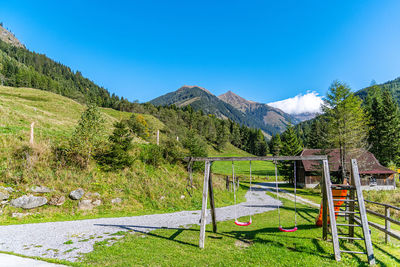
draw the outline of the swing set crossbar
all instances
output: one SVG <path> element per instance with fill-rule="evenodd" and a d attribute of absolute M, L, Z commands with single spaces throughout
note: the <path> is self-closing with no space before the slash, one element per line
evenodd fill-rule
<path fill-rule="evenodd" d="M 327 160 L 327 156 L 325 155 L 313 155 L 309 156 L 282 156 L 272 157 L 268 156 L 262 157 L 185 157 L 184 160 L 188 162 L 192 162 L 207 161 L 211 162 L 216 161 L 292 161 L 307 160 L 318 161 Z"/>

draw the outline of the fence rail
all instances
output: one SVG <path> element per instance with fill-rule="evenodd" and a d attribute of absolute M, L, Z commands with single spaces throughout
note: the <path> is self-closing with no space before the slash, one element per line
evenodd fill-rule
<path fill-rule="evenodd" d="M 391 223 L 393 223 L 397 225 L 400 225 L 400 221 L 394 219 L 390 217 L 390 209 L 399 210 L 400 210 L 400 207 L 395 206 L 387 204 L 377 202 L 366 200 L 364 201 L 375 205 L 379 205 L 385 207 L 385 214 L 378 213 L 378 212 L 367 209 L 366 210 L 367 213 L 384 219 L 385 223 L 384 228 L 382 225 L 368 221 L 369 225 L 385 233 L 385 243 L 390 242 L 390 237 L 396 238 L 396 239 L 400 240 L 400 235 L 392 231 L 391 230 Z"/>

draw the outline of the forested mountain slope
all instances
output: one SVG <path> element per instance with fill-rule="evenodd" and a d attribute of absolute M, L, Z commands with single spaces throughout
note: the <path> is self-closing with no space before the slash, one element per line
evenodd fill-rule
<path fill-rule="evenodd" d="M 377 84 L 377 86 L 381 87 L 383 89 L 388 89 L 393 95 L 399 105 L 400 105 L 400 77 L 399 77 L 395 79 L 381 84 Z M 364 100 L 367 96 L 368 92 L 371 90 L 373 90 L 373 86 L 372 86 L 361 89 L 354 94 L 360 97 L 360 98 Z"/>

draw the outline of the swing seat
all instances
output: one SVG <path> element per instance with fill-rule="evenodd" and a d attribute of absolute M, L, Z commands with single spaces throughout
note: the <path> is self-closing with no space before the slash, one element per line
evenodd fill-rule
<path fill-rule="evenodd" d="M 285 232 L 294 232 L 298 230 L 298 229 L 299 228 L 295 227 L 291 229 L 285 229 L 280 226 L 279 229 L 280 231 Z"/>
<path fill-rule="evenodd" d="M 252 224 L 252 221 L 250 217 L 250 221 L 246 222 L 240 222 L 237 220 L 235 220 L 235 224 L 239 226 L 248 226 Z"/>

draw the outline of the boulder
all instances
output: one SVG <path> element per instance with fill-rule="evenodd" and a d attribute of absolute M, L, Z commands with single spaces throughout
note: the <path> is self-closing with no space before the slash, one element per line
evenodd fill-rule
<path fill-rule="evenodd" d="M 9 198 L 9 194 L 2 192 L 0 192 L 0 201 L 5 200 Z"/>
<path fill-rule="evenodd" d="M 11 200 L 10 205 L 15 207 L 19 207 L 25 209 L 31 209 L 39 207 L 44 205 L 47 203 L 47 199 L 44 197 L 38 197 L 31 195 L 24 195 L 16 199 Z"/>
<path fill-rule="evenodd" d="M 65 197 L 61 195 L 62 196 L 56 196 L 58 195 L 54 196 L 50 199 L 48 204 L 50 205 L 59 206 L 63 205 L 65 201 Z"/>
<path fill-rule="evenodd" d="M 92 210 L 94 207 L 93 203 L 92 205 L 92 200 L 86 199 L 88 200 L 81 200 L 78 205 L 78 209 L 81 210 Z"/>
<path fill-rule="evenodd" d="M 36 187 L 31 187 L 31 192 L 38 193 L 48 193 L 52 191 L 47 187 L 45 186 L 34 186 Z"/>
<path fill-rule="evenodd" d="M 71 192 L 70 191 L 69 197 L 74 200 L 78 200 L 81 199 L 85 192 L 84 191 L 82 188 L 79 188 L 75 190 Z"/>
<path fill-rule="evenodd" d="M 113 204 L 120 204 L 122 201 L 122 199 L 117 197 L 117 198 L 112 199 L 111 202 Z"/>

